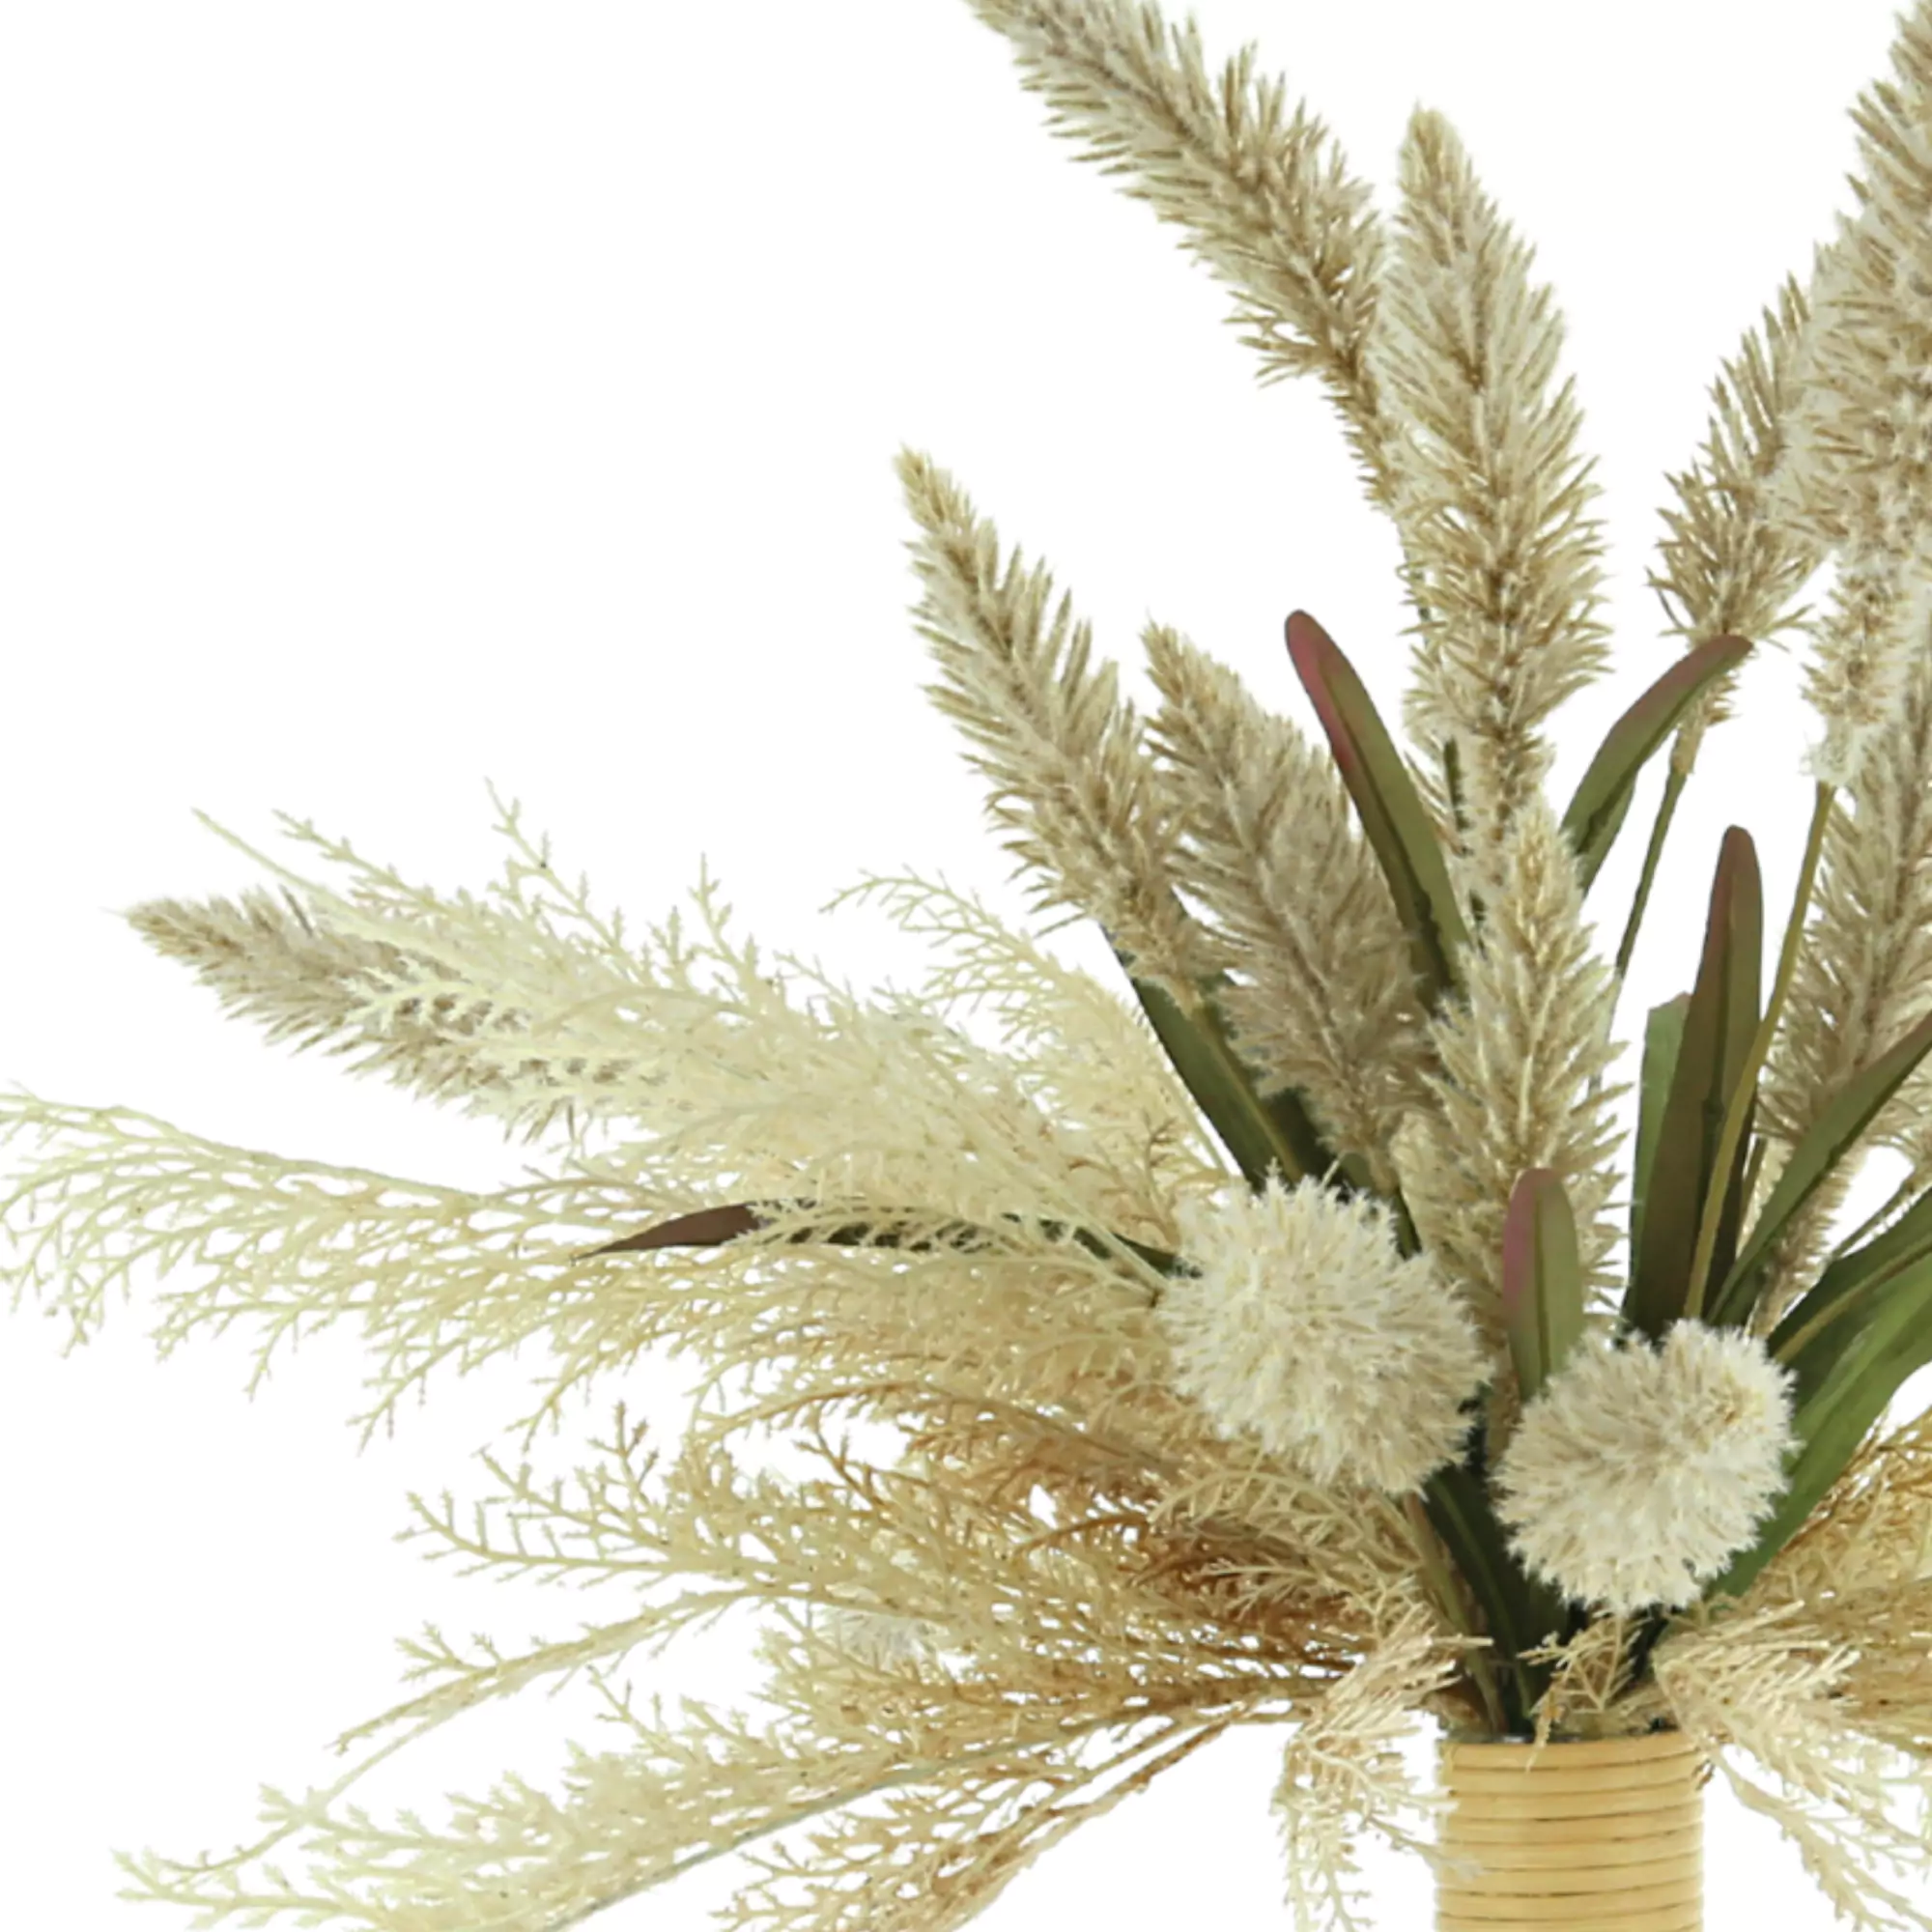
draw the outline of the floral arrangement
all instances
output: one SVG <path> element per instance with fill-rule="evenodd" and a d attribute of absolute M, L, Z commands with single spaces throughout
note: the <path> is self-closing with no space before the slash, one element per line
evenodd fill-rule
<path fill-rule="evenodd" d="M 1122 967 L 1108 985 L 942 883 L 870 876 L 849 893 L 932 944 L 923 984 L 864 994 L 736 937 L 715 883 L 641 937 L 596 913 L 504 809 L 505 876 L 448 902 L 287 819 L 347 880 L 321 884 L 253 852 L 284 889 L 128 915 L 241 1014 L 554 1147 L 551 1174 L 488 1196 L 233 1149 L 135 1113 L 7 1097 L 0 1129 L 37 1144 L 0 1206 L 29 1287 L 89 1337 L 137 1257 L 200 1276 L 165 1296 L 160 1346 L 243 1321 L 279 1339 L 355 1317 L 378 1355 L 369 1431 L 432 1376 L 544 1341 L 557 1365 L 523 1441 L 652 1350 L 702 1365 L 686 1426 L 662 1439 L 619 1406 L 568 1486 L 494 1457 L 472 1526 L 413 1497 L 417 1533 L 483 1567 L 624 1585 L 629 1613 L 521 1650 L 410 1641 L 418 1692 L 339 1742 L 384 1739 L 329 1790 L 266 1796 L 265 1836 L 222 1859 L 123 1858 L 138 1896 L 196 1908 L 198 1920 L 547 1932 L 727 1855 L 749 1870 L 727 1920 L 752 1932 L 930 1932 L 964 1921 L 1051 1844 L 1237 1725 L 1278 1724 L 1288 1897 L 1305 1929 L 1360 1925 L 1362 1834 L 1436 1856 L 1398 1743 L 1420 1719 L 1460 1740 L 1599 1740 L 1678 1730 L 1789 1833 L 1840 1914 L 1861 1927 L 1932 1926 L 1900 1885 L 1926 1864 L 1932 1767 L 1932 1427 L 1893 1400 L 1932 1354 L 1932 0 L 1900 19 L 1890 77 L 1861 99 L 1856 206 L 1717 378 L 1707 440 L 1673 488 L 1655 578 L 1682 653 L 1607 733 L 1573 798 L 1550 801 L 1546 722 L 1606 668 L 1598 535 L 1551 299 L 1439 115 L 1413 116 L 1387 228 L 1322 126 L 1241 54 L 1211 73 L 1195 32 L 1132 0 L 971 0 L 1053 116 L 1231 288 L 1266 380 L 1311 374 L 1334 401 L 1370 501 L 1394 521 L 1415 623 L 1401 746 L 1321 625 L 1291 615 L 1285 663 L 1320 721 L 1310 736 L 1174 628 L 1142 636 L 1158 709 L 1139 716 L 1065 598 L 925 455 L 901 453 L 921 635 L 1037 904 L 1096 920 Z M 1773 970 L 1751 837 L 1725 835 L 1688 990 L 1647 1015 L 1625 1147 L 1613 1010 L 1677 804 L 1749 651 L 1793 632 L 1807 652 L 1815 810 Z M 618 1738 L 574 1755 L 560 1796 L 510 1776 L 433 1826 L 343 1802 L 371 1765 L 480 1702 L 585 1675 Z M 617 1667 L 737 1615 L 756 1628 L 765 1711 L 637 1711 Z M 1639 882 L 1612 959 L 1598 955 L 1588 895 L 1654 759 L 1664 773 Z M 1905 1182 L 1861 1228 L 1838 1226 L 1859 1163 L 1876 1147 L 1904 1156 Z"/>

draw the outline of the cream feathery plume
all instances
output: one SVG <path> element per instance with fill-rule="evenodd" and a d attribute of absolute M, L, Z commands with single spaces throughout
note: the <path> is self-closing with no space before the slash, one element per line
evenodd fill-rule
<path fill-rule="evenodd" d="M 1311 746 L 1291 721 L 1265 711 L 1234 672 L 1165 626 L 1151 625 L 1144 634 L 1152 678 L 1165 700 L 1151 728 L 1179 821 L 1187 893 L 1211 916 L 1210 929 L 1237 973 L 1221 996 L 1237 1047 L 1261 1074 L 1264 1093 L 1290 1085 L 1307 1096 L 1333 1148 L 1367 1154 L 1379 1179 L 1389 1180 L 1392 1137 L 1402 1118 L 1426 1096 L 1420 1081 L 1432 1061 L 1406 939 L 1379 867 L 1360 834 L 1350 799 L 1330 756 Z"/>
<path fill-rule="evenodd" d="M 1349 174 L 1337 145 L 1302 103 L 1288 112 L 1283 83 L 1255 76 L 1255 48 L 1245 46 L 1210 78 L 1195 23 L 1169 29 L 1156 7 L 1132 0 L 968 0 L 980 18 L 1010 41 L 1026 87 L 1047 99 L 1054 131 L 1084 143 L 1083 153 L 1186 235 L 1186 247 L 1241 300 L 1234 319 L 1262 359 L 1264 383 L 1306 373 L 1318 377 L 1337 408 L 1374 500 L 1388 502 L 1380 407 L 1365 352 L 1374 317 L 1381 241 L 1368 186 Z"/>
<path fill-rule="evenodd" d="M 1612 1106 L 1620 1090 L 1603 1082 L 1620 1048 L 1610 1036 L 1615 982 L 1591 949 L 1571 845 L 1548 805 L 1537 796 L 1520 812 L 1504 856 L 1501 888 L 1464 962 L 1465 996 L 1438 1016 L 1432 1028 L 1441 1071 L 1429 1077 L 1435 1104 L 1409 1117 L 1397 1136 L 1396 1152 L 1405 1197 L 1426 1242 L 1465 1293 L 1492 1348 L 1501 1350 L 1501 1241 L 1511 1195 L 1521 1173 L 1549 1167 L 1562 1179 L 1575 1213 L 1584 1266 L 1597 1280 L 1617 1232 L 1605 1212 L 1616 1181 L 1612 1161 L 1618 1136 Z"/>
<path fill-rule="evenodd" d="M 1344 1479 L 1388 1492 L 1410 1492 L 1457 1453 L 1470 1421 L 1463 1408 L 1483 1378 L 1487 1360 L 1467 1314 L 1426 1255 L 1400 1255 L 1386 1209 L 1366 1195 L 1345 1200 L 1311 1179 L 1285 1190 L 1275 1175 L 1265 1187 L 1182 1201 L 1179 1210 L 1183 1254 L 1196 1271 L 1169 1281 L 1157 1314 L 1174 1350 L 1176 1382 L 1226 1438 L 1250 1437 L 1323 1484 Z"/>
<path fill-rule="evenodd" d="M 514 1076 L 485 1053 L 471 1049 L 486 1029 L 501 1036 L 527 1022 L 528 1015 L 512 1009 L 484 1009 L 446 993 L 413 999 L 403 989 L 440 976 L 436 960 L 400 945 L 339 931 L 295 895 L 247 888 L 236 902 L 220 897 L 194 903 L 160 898 L 130 907 L 124 917 L 161 955 L 186 962 L 230 1013 L 263 1020 L 269 1041 L 294 1037 L 299 1050 L 326 1042 L 332 1057 L 363 1050 L 353 1070 L 381 1069 L 394 1082 L 432 1097 L 465 1096 L 481 1103 L 518 1104 L 527 1138 L 536 1138 L 561 1111 L 576 1131 L 575 1106 L 562 1093 L 581 1068 L 533 1047 Z M 365 999 L 379 990 L 404 993 L 386 1028 L 364 1026 Z M 536 1089 L 548 1083 L 559 1090 L 554 1104 L 533 1104 Z"/>
<path fill-rule="evenodd" d="M 1761 1340 L 1682 1319 L 1655 1348 L 1645 1337 L 1587 1336 L 1524 1409 L 1494 1472 L 1493 1486 L 1515 1550 L 1532 1572 L 1575 1600 L 1620 1614 L 1688 1605 L 1752 1538 L 1785 1486 L 1784 1459 L 1797 1440 L 1791 1430 L 1791 1373 L 1774 1361 Z"/>
<path fill-rule="evenodd" d="M 1043 563 L 1027 572 L 1016 549 L 1003 569 L 998 536 L 949 473 L 916 452 L 901 450 L 896 468 L 921 536 L 909 545 L 923 588 L 914 615 L 943 676 L 927 693 L 978 749 L 967 756 L 993 783 L 988 815 L 1009 833 L 1007 847 L 1037 871 L 1037 903 L 1066 906 L 1097 920 L 1142 979 L 1160 984 L 1186 1010 L 1199 1005 L 1197 980 L 1212 969 L 1199 931 L 1176 895 L 1176 837 L 1133 707 L 1118 696 L 1116 666 L 1091 664 L 1091 626 L 1073 620 L 1069 596 L 1049 612 L 1054 587 Z"/>
<path fill-rule="evenodd" d="M 1786 461 L 1789 419 L 1799 392 L 1798 373 L 1810 308 L 1808 297 L 1792 276 L 1712 384 L 1712 412 L 1702 448 L 1690 468 L 1668 477 L 1677 502 L 1661 512 L 1667 529 L 1659 550 L 1659 567 L 1648 576 L 1687 650 L 1726 633 L 1764 642 L 1800 620 L 1792 602 L 1823 559 L 1824 544 L 1796 530 L 1776 513 L 1773 486 Z M 1673 744 L 1672 766 L 1688 773 L 1707 729 L 1728 718 L 1737 673 L 1720 676 L 1696 702 Z"/>
<path fill-rule="evenodd" d="M 350 1071 L 380 1070 L 398 1085 L 497 1119 L 534 1141 L 562 1114 L 572 1144 L 613 1082 L 636 1067 L 638 1039 L 598 1060 L 536 1036 L 557 1006 L 613 1005 L 642 995 L 651 982 L 636 947 L 624 944 L 621 915 L 608 923 L 590 909 L 583 881 L 573 893 L 551 867 L 551 838 L 532 843 L 514 800 L 507 805 L 491 784 L 497 831 L 511 845 L 501 881 L 450 906 L 361 859 L 350 845 L 280 812 L 287 834 L 355 870 L 355 882 L 341 898 L 265 860 L 285 882 L 280 900 L 259 888 L 245 889 L 238 901 L 157 899 L 133 906 L 123 916 L 161 955 L 185 962 L 230 1012 L 264 1021 L 270 1041 L 295 1038 L 298 1051 L 325 1043 L 332 1057 L 360 1051 Z M 203 813 L 211 830 L 253 858 L 264 856 Z"/>
<path fill-rule="evenodd" d="M 1437 814 L 1446 829 L 1461 826 L 1479 887 L 1492 884 L 1502 838 L 1526 801 L 1538 793 L 1551 755 L 1537 727 L 1560 704 L 1605 666 L 1605 628 L 1600 619 L 1602 537 L 1588 508 L 1597 493 L 1575 447 L 1580 415 L 1568 379 L 1550 394 L 1563 332 L 1548 288 L 1529 281 L 1532 256 L 1481 189 L 1460 142 L 1441 115 L 1420 109 L 1410 121 L 1401 155 L 1402 213 L 1369 354 L 1390 412 L 1403 426 L 1388 444 L 1410 592 L 1420 612 L 1406 716 L 1412 738 L 1431 750 Z"/>

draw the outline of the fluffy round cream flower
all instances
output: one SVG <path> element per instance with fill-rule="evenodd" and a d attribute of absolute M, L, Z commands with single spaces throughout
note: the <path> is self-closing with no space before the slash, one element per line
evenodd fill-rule
<path fill-rule="evenodd" d="M 1409 1491 L 1457 1453 L 1468 1422 L 1458 1410 L 1486 1378 L 1487 1359 L 1468 1312 L 1427 1258 L 1399 1255 L 1385 1209 L 1363 1196 L 1345 1201 L 1312 1179 L 1286 1190 L 1274 1176 L 1262 1193 L 1239 1190 L 1181 1204 L 1182 1253 L 1198 1272 L 1175 1276 L 1163 1293 L 1159 1315 L 1174 1349 L 1176 1380 L 1225 1437 L 1249 1436 L 1322 1482 L 1344 1477 L 1390 1492 Z"/>
<path fill-rule="evenodd" d="M 1627 1614 L 1653 1605 L 1684 1607 L 1749 1544 L 1785 1485 L 1784 1460 L 1792 1446 L 1790 1373 L 1774 1360 L 1760 1339 L 1684 1319 L 1671 1326 L 1660 1348 L 1639 1335 L 1620 1345 L 1601 1336 L 1586 1339 L 1524 1411 L 1494 1474 L 1501 1514 L 1518 1554 L 1533 1572 L 1577 1600 Z"/>

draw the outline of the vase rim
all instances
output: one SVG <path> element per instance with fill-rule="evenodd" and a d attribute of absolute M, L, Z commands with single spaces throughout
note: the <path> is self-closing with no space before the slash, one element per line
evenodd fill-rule
<path fill-rule="evenodd" d="M 1445 1763 L 1476 1755 L 1489 1764 L 1519 1762 L 1526 1765 L 1553 1748 L 1563 1753 L 1566 1763 L 1577 1764 L 1593 1761 L 1615 1763 L 1700 1755 L 1696 1744 L 1682 1731 L 1672 1728 L 1633 1735 L 1594 1739 L 1551 1739 L 1544 1743 L 1507 1739 L 1443 1739 L 1438 1742 L 1438 1753 Z"/>

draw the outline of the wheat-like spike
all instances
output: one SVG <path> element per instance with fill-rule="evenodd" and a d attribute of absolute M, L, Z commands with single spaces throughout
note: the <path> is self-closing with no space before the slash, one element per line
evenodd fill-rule
<path fill-rule="evenodd" d="M 1186 891 L 1204 907 L 1240 976 L 1222 995 L 1240 1050 L 1261 1073 L 1264 1092 L 1289 1085 L 1306 1094 L 1337 1151 L 1362 1151 L 1386 1179 L 1392 1137 L 1404 1115 L 1423 1099 L 1422 1075 L 1432 1061 L 1406 939 L 1379 867 L 1362 836 L 1331 756 L 1310 745 L 1291 721 L 1265 712 L 1236 674 L 1167 627 L 1151 624 L 1144 633 L 1151 675 L 1164 699 L 1151 730 L 1179 816 Z"/>
<path fill-rule="evenodd" d="M 1911 604 L 1925 569 L 1925 531 L 1932 517 L 1932 7 L 1922 0 L 1901 18 L 1891 51 L 1892 80 L 1874 82 L 1856 106 L 1860 170 L 1851 178 L 1858 213 L 1839 218 L 1838 235 L 1821 268 L 1779 500 L 1788 523 L 1808 541 L 1839 552 L 1840 578 L 1833 616 L 1819 627 L 1805 693 L 1827 725 L 1818 776 L 1842 784 L 1892 706 L 1908 656 L 1920 646 L 1916 627 L 1898 628 L 1893 615 Z"/>
<path fill-rule="evenodd" d="M 1199 1004 L 1198 980 L 1216 964 L 1178 897 L 1177 837 L 1132 706 L 1118 696 L 1115 665 L 1092 666 L 1091 627 L 1073 620 L 1069 597 L 1050 611 L 1054 585 L 1043 564 L 1027 571 L 1017 550 L 1003 567 L 998 536 L 948 472 L 908 449 L 896 467 L 921 535 L 911 546 L 923 591 L 914 615 L 943 675 L 926 692 L 977 748 L 968 757 L 993 783 L 988 814 L 1009 834 L 1006 844 L 1037 874 L 1037 902 L 1063 905 L 1096 919 L 1141 979 L 1160 984 L 1186 1009 Z"/>
<path fill-rule="evenodd" d="M 1932 364 L 1932 4 L 1919 0 L 1902 17 L 1890 53 L 1893 80 L 1873 82 L 1855 108 L 1861 170 L 1851 178 L 1858 213 L 1841 217 L 1830 263 L 1817 291 L 1801 403 L 1792 425 L 1792 463 L 1780 488 L 1785 514 L 1813 539 L 1844 551 L 1863 567 L 1905 566 L 1918 550 L 1932 502 L 1932 387 L 1924 373 Z"/>
<path fill-rule="evenodd" d="M 625 1111 L 624 1085 L 644 1089 L 647 1107 L 660 1081 L 635 1022 L 639 1005 L 657 1003 L 681 1034 L 691 1030 L 695 961 L 722 956 L 688 946 L 677 912 L 639 940 L 626 938 L 621 912 L 604 918 L 591 907 L 586 880 L 569 889 L 551 865 L 549 837 L 534 846 L 522 829 L 518 805 L 505 806 L 492 786 L 498 830 L 512 844 L 502 876 L 479 897 L 465 891 L 448 900 L 285 812 L 277 813 L 289 838 L 312 847 L 349 875 L 340 890 L 304 878 L 203 813 L 203 823 L 282 881 L 288 915 L 257 890 L 244 893 L 241 904 L 150 901 L 128 912 L 129 922 L 164 954 L 187 960 L 231 1011 L 266 1019 L 270 1039 L 295 1036 L 303 1047 L 335 1036 L 334 1053 L 363 1052 L 349 1070 L 380 1069 L 433 1098 L 453 1098 L 534 1141 L 563 1113 L 572 1149 L 582 1145 L 581 1119 Z M 634 1024 L 611 1029 L 597 1052 L 558 1015 L 588 1023 L 628 1006 Z M 715 886 L 706 875 L 694 895 L 715 940 L 723 939 Z M 739 983 L 769 993 L 749 954 L 733 964 Z"/>
<path fill-rule="evenodd" d="M 1437 1104 L 1409 1118 L 1397 1139 L 1397 1157 L 1404 1192 L 1425 1242 L 1465 1293 L 1492 1347 L 1501 1354 L 1502 1236 L 1511 1194 L 1524 1170 L 1546 1166 L 1563 1179 L 1575 1213 L 1586 1275 L 1605 1283 L 1604 1262 L 1617 1235 L 1606 1213 L 1617 1181 L 1610 1161 L 1619 1138 L 1611 1111 L 1620 1089 L 1604 1084 L 1621 1045 L 1609 1037 L 1615 984 L 1590 946 L 1571 846 L 1548 805 L 1534 797 L 1520 814 L 1505 851 L 1500 889 L 1465 966 L 1466 997 L 1447 1009 L 1433 1026 L 1441 1071 L 1429 1079 Z"/>
<path fill-rule="evenodd" d="M 1492 882 L 1503 838 L 1546 775 L 1551 755 L 1538 728 L 1558 704 L 1604 669 L 1606 656 L 1600 606 L 1602 537 L 1588 509 L 1597 493 L 1575 447 L 1580 417 L 1569 380 L 1551 392 L 1563 331 L 1547 287 L 1530 282 L 1531 255 L 1482 190 L 1459 140 L 1441 115 L 1419 109 L 1410 121 L 1401 154 L 1402 211 L 1370 351 L 1386 407 L 1403 430 L 1388 443 L 1409 590 L 1420 613 L 1406 722 L 1434 763 L 1438 819 L 1461 827 L 1477 886 Z M 1454 760 L 1454 797 L 1443 767 Z"/>
<path fill-rule="evenodd" d="M 1813 912 L 1798 960 L 1785 1023 L 1774 1047 L 1760 1090 L 1760 1126 L 1791 1142 L 1808 1128 L 1851 1075 L 1875 1057 L 1932 1003 L 1932 617 L 1921 615 L 1910 678 L 1828 829 Z"/>
<path fill-rule="evenodd" d="M 1351 177 L 1326 128 L 1300 103 L 1288 112 L 1284 83 L 1256 76 L 1254 47 L 1243 47 L 1211 78 L 1194 22 L 1169 29 L 1157 7 L 1135 0 L 967 0 L 981 19 L 1010 40 L 1025 86 L 1048 99 L 1055 131 L 1084 143 L 1083 156 L 1122 180 L 1124 190 L 1186 232 L 1188 249 L 1240 298 L 1235 320 L 1262 360 L 1264 382 L 1313 373 L 1331 396 L 1375 501 L 1389 501 L 1380 403 L 1365 351 L 1373 326 L 1381 240 L 1367 185 Z"/>
<path fill-rule="evenodd" d="M 262 1019 L 270 1042 L 294 1037 L 299 1050 L 327 1042 L 331 1056 L 368 1048 L 355 1069 L 384 1069 L 394 1081 L 433 1097 L 454 1093 L 504 1092 L 510 1083 L 501 1070 L 465 1049 L 483 1022 L 513 1029 L 523 1015 L 462 1009 L 451 994 L 397 1009 L 392 1031 L 374 1037 L 356 1031 L 354 1023 L 370 991 L 435 977 L 435 961 L 394 944 L 343 934 L 286 889 L 279 897 L 259 888 L 247 888 L 236 902 L 218 897 L 193 904 L 166 897 L 138 904 L 125 913 L 129 924 L 162 955 L 184 961 L 217 994 L 226 1012 Z"/>
<path fill-rule="evenodd" d="M 1892 715 L 1874 730 L 1827 830 L 1811 918 L 1804 930 L 1785 1013 L 1761 1081 L 1758 1121 L 1775 1148 L 1769 1175 L 1848 1081 L 1932 1007 L 1932 611 L 1920 605 L 1915 619 L 1918 640 Z M 1909 1082 L 1780 1241 L 1773 1272 L 1753 1320 L 1765 1333 L 1812 1280 L 1866 1148 L 1880 1139 L 1892 1139 L 1919 1166 L 1928 1145 L 1920 1121 L 1928 1087 L 1918 1078 Z"/>
<path fill-rule="evenodd" d="M 1799 372 L 1811 301 L 1794 275 L 1788 279 L 1711 386 L 1712 412 L 1700 452 L 1690 468 L 1668 477 L 1676 501 L 1662 511 L 1666 529 L 1649 583 L 1659 593 L 1673 631 L 1690 648 L 1726 633 L 1768 643 L 1804 617 L 1793 602 L 1824 558 L 1824 545 L 1793 527 L 1777 514 L 1772 487 L 1786 461 L 1789 418 L 1797 406 Z M 1689 772 L 1707 730 L 1730 716 L 1737 673 L 1722 675 L 1696 702 L 1678 733 L 1671 755 L 1677 770 Z"/>

